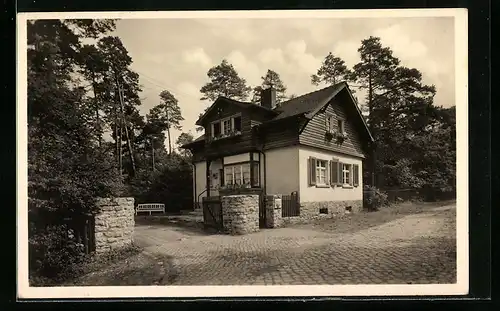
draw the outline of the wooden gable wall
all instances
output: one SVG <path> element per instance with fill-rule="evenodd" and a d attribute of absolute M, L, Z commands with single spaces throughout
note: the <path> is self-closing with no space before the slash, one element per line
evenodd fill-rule
<path fill-rule="evenodd" d="M 321 111 L 312 118 L 299 136 L 299 140 L 300 144 L 332 151 L 358 156 L 364 156 L 366 151 L 363 145 L 358 124 L 354 119 L 359 117 L 351 113 L 347 113 L 346 105 L 352 104 L 344 101 L 349 100 L 344 96 L 338 96 L 328 104 L 325 111 Z M 344 127 L 347 137 L 341 144 L 334 138 L 329 141 L 326 137 L 326 124 L 325 120 L 327 114 L 333 114 L 334 118 L 334 129 L 337 130 L 337 118 L 344 120 Z"/>

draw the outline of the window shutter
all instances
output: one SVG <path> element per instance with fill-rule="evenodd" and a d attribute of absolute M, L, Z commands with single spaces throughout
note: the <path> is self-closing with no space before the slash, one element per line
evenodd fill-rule
<path fill-rule="evenodd" d="M 354 185 L 356 188 L 359 184 L 359 165 L 355 165 L 357 164 L 353 165 L 353 171 L 354 173 L 353 172 Z"/>
<path fill-rule="evenodd" d="M 334 159 L 330 161 L 330 184 L 331 186 L 335 186 L 338 182 L 338 159 Z"/>
<path fill-rule="evenodd" d="M 352 164 L 350 165 L 349 166 L 349 185 L 353 186 L 354 180 L 354 169 Z"/>
<path fill-rule="evenodd" d="M 311 186 L 315 186 L 316 184 L 316 160 L 314 157 L 310 157 L 309 160 L 309 185 Z"/>
<path fill-rule="evenodd" d="M 339 161 L 338 163 L 337 161 L 337 186 L 341 186 L 343 183 L 343 163 Z"/>

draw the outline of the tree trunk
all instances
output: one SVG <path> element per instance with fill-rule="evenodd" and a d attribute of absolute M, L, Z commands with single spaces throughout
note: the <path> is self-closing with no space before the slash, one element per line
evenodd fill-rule
<path fill-rule="evenodd" d="M 374 135 L 373 130 L 373 115 L 372 117 L 373 111 L 373 84 L 372 71 L 370 67 L 369 71 L 368 80 L 368 98 L 369 120 L 369 129 L 372 135 Z M 376 186 L 375 184 L 375 180 L 376 152 L 375 144 L 373 144 L 372 147 L 372 155 L 371 182 L 372 186 Z M 370 64 L 371 62 L 371 55 L 370 57 Z"/>
<path fill-rule="evenodd" d="M 121 117 L 119 120 L 119 130 L 120 128 L 119 135 L 119 167 L 120 177 L 122 176 L 123 170 L 123 163 L 122 154 L 123 150 L 122 146 L 123 128 L 123 120 Z"/>
<path fill-rule="evenodd" d="M 114 116 L 115 122 L 114 126 L 115 142 L 115 151 L 117 167 L 119 170 L 119 146 L 118 139 L 119 141 L 118 135 L 119 137 L 118 126 L 118 114 L 117 107 L 115 104 L 114 111 Z"/>
<path fill-rule="evenodd" d="M 152 169 L 154 173 L 155 167 L 155 160 L 154 156 L 155 158 L 154 145 L 154 137 L 151 137 L 151 142 L 152 158 Z"/>
<path fill-rule="evenodd" d="M 169 146 L 169 156 L 172 152 L 171 139 L 170 131 L 170 127 L 167 127 L 168 142 Z"/>
<path fill-rule="evenodd" d="M 132 146 L 130 140 L 128 129 L 128 123 L 126 123 L 125 126 L 125 131 L 128 149 L 130 157 L 130 159 L 132 167 L 133 176 L 135 176 L 135 165 Z M 124 108 L 124 100 L 123 91 L 120 87 L 120 102 L 121 116 L 122 122 L 125 121 Z"/>
<path fill-rule="evenodd" d="M 99 110 L 99 106 L 97 98 L 96 83 L 95 73 L 92 70 L 92 84 L 94 96 L 95 113 L 96 121 L 96 128 L 98 144 L 99 150 L 101 147 L 101 130 L 100 125 Z"/>

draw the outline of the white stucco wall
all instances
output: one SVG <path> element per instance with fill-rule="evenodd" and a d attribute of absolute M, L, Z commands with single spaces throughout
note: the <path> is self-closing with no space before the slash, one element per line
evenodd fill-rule
<path fill-rule="evenodd" d="M 360 158 L 333 152 L 318 150 L 302 146 L 298 149 L 299 167 L 300 201 L 305 202 L 343 201 L 356 200 L 362 200 L 363 196 L 362 171 L 362 159 Z M 319 159 L 330 160 L 334 157 L 339 159 L 342 163 L 359 165 L 359 186 L 350 188 L 336 187 L 330 187 L 322 188 L 314 186 L 309 186 L 308 175 L 308 159 L 311 157 L 315 157 Z"/>
<path fill-rule="evenodd" d="M 248 153 L 244 153 L 240 154 L 224 157 L 224 164 L 227 165 L 234 163 L 236 163 L 250 161 L 250 154 Z"/>
<path fill-rule="evenodd" d="M 207 162 L 203 161 L 202 162 L 198 162 L 194 164 L 194 168 L 195 172 L 193 172 L 194 179 L 195 183 L 195 186 L 193 190 L 194 194 L 193 201 L 194 204 L 198 199 L 198 195 L 204 191 L 206 187 L 206 163 Z M 202 198 L 203 197 L 207 196 L 205 191 L 200 197 L 200 203 Z"/>
<path fill-rule="evenodd" d="M 266 162 L 265 166 L 266 176 L 266 190 L 267 194 L 289 194 L 295 191 L 299 191 L 299 170 L 297 169 L 299 165 L 299 150 L 297 146 L 291 146 L 293 147 L 282 148 L 265 151 Z"/>
<path fill-rule="evenodd" d="M 221 159 L 216 161 L 211 161 L 209 169 L 211 172 L 210 196 L 217 196 L 219 195 L 218 188 L 221 186 L 220 183 L 221 180 L 220 171 L 223 167 Z"/>

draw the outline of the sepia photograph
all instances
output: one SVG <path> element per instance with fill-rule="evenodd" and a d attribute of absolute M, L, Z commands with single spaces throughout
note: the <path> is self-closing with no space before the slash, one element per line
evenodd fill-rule
<path fill-rule="evenodd" d="M 18 295 L 25 298 L 262 296 L 436 295 L 467 294 L 468 283 L 467 11 L 458 9 L 421 10 L 172 12 L 28 13 L 18 15 Z"/>

